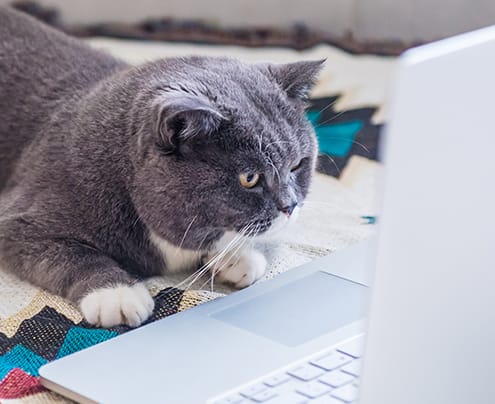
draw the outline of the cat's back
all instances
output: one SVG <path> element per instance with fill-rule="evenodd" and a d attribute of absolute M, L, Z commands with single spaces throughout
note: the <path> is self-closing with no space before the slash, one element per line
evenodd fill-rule
<path fill-rule="evenodd" d="M 0 93 L 13 88 L 21 88 L 27 92 L 23 94 L 12 94 L 16 100 L 19 96 L 24 99 L 29 95 L 49 96 L 48 89 L 55 86 L 62 81 L 66 84 L 65 92 L 69 93 L 88 85 L 106 76 L 114 70 L 125 66 L 124 62 L 91 48 L 78 39 L 71 37 L 44 24 L 25 14 L 9 8 L 0 6 L 0 70 L 2 74 L 0 78 Z M 58 96 L 60 96 L 63 89 L 59 89 Z M 63 80 L 70 77 L 70 80 Z"/>
<path fill-rule="evenodd" d="M 0 7 L 0 117 L 0 191 L 1 191 L 20 153 L 33 138 L 37 136 L 56 110 L 63 104 L 79 98 L 94 85 L 114 72 L 126 67 L 124 63 L 110 56 L 92 49 L 80 41 L 43 24 L 31 17 L 7 7 Z"/>

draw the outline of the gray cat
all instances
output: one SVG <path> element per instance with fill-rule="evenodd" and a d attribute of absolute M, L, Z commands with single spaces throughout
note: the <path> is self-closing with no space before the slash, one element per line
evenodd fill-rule
<path fill-rule="evenodd" d="M 292 219 L 306 196 L 314 168 L 317 148 L 314 133 L 304 114 L 304 100 L 323 62 L 302 62 L 282 65 L 264 64 L 249 65 L 227 58 L 188 57 L 168 59 L 133 67 L 8 8 L 0 8 L 0 267 L 36 285 L 76 302 L 89 323 L 106 327 L 122 323 L 138 327 L 153 311 L 153 300 L 141 281 L 145 278 L 187 268 L 192 269 L 213 258 L 208 267 L 220 281 L 244 287 L 259 279 L 265 271 L 266 261 L 260 252 L 243 246 L 242 240 L 268 234 L 282 227 Z M 217 255 L 227 247 L 230 253 Z"/>

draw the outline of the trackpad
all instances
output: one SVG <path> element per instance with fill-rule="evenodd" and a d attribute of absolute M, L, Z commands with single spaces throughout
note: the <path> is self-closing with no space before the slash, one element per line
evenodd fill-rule
<path fill-rule="evenodd" d="M 364 318 L 366 313 L 366 299 L 367 287 L 324 272 L 316 272 L 305 277 L 241 303 L 212 314 L 213 318 L 288 346 L 296 346 L 338 329 L 350 323 Z"/>

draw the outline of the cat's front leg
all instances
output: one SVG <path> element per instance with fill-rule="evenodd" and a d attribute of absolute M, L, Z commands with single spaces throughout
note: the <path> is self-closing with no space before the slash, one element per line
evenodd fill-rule
<path fill-rule="evenodd" d="M 243 249 L 235 254 L 227 255 L 221 258 L 214 254 L 210 254 L 209 259 L 211 263 L 210 271 L 213 273 L 216 279 L 223 283 L 231 284 L 238 288 L 243 288 L 252 284 L 263 276 L 266 270 L 267 264 L 265 256 L 260 252 L 254 249 Z"/>
<path fill-rule="evenodd" d="M 63 237 L 54 237 L 52 232 L 37 226 L 26 217 L 0 222 L 0 267 L 35 285 L 66 298 L 78 304 L 86 320 L 91 324 L 106 327 L 124 324 L 134 327 L 138 326 L 150 316 L 153 310 L 154 302 L 148 290 L 134 278 L 120 267 L 115 261 L 98 250 L 77 240 Z"/>

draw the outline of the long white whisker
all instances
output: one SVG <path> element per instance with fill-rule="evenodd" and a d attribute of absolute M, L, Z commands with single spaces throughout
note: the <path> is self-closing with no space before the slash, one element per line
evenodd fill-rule
<path fill-rule="evenodd" d="M 266 156 L 268 162 L 273 168 L 277 176 L 279 184 L 281 181 L 281 177 L 279 171 L 269 156 Z"/>
<path fill-rule="evenodd" d="M 341 140 L 345 142 L 350 141 L 343 137 L 333 136 L 325 136 L 325 139 Z M 353 143 L 359 146 L 367 152 L 370 153 L 370 150 L 363 144 L 357 141 L 353 140 L 350 142 Z"/>
<path fill-rule="evenodd" d="M 205 281 L 200 288 L 203 288 L 210 281 L 210 288 L 213 292 L 213 281 L 215 274 L 221 271 L 225 267 L 229 265 L 231 261 L 237 254 L 247 243 L 251 242 L 250 238 L 254 233 L 255 229 L 254 229 L 252 224 L 248 224 L 244 229 L 240 231 L 241 237 L 241 242 L 234 246 L 232 246 L 232 250 L 228 251 L 228 256 L 227 260 L 219 259 L 221 267 L 212 271 L 210 279 Z M 231 265 L 236 265 L 240 258 L 239 256 L 236 261 Z M 258 229 L 260 225 L 256 225 L 256 229 Z"/>
<path fill-rule="evenodd" d="M 339 175 L 341 174 L 341 171 L 337 165 L 335 161 L 332 157 L 327 154 L 323 154 L 319 155 L 322 156 L 326 157 L 332 162 L 336 169 Z"/>
<path fill-rule="evenodd" d="M 332 117 L 326 120 L 315 125 L 315 128 L 317 128 L 330 122 L 331 122 L 339 117 L 346 112 L 348 111 L 346 110 L 345 110 L 338 113 Z"/>
<path fill-rule="evenodd" d="M 288 144 L 292 144 L 294 142 L 288 141 L 284 141 L 281 140 L 277 141 L 271 142 L 265 145 L 265 150 L 272 145 Z"/>
<path fill-rule="evenodd" d="M 186 230 L 182 238 L 178 248 L 177 248 L 175 252 L 174 256 L 175 258 L 179 251 L 181 249 L 186 237 L 194 222 L 198 217 L 200 215 L 197 215 L 193 217 L 193 218 L 186 229 Z"/>
<path fill-rule="evenodd" d="M 332 102 L 331 102 L 327 105 L 321 110 L 317 111 L 320 113 L 324 112 L 326 110 L 330 107 L 336 104 L 338 100 L 339 99 L 337 99 Z"/>
<path fill-rule="evenodd" d="M 194 279 L 190 282 L 186 289 L 190 287 L 206 272 L 213 266 L 223 259 L 223 258 L 228 252 L 228 250 L 238 243 L 239 243 L 242 238 L 242 234 L 239 234 L 230 241 L 228 245 L 205 264 L 199 269 L 195 273 Z M 212 271 L 215 272 L 215 267 Z"/>

